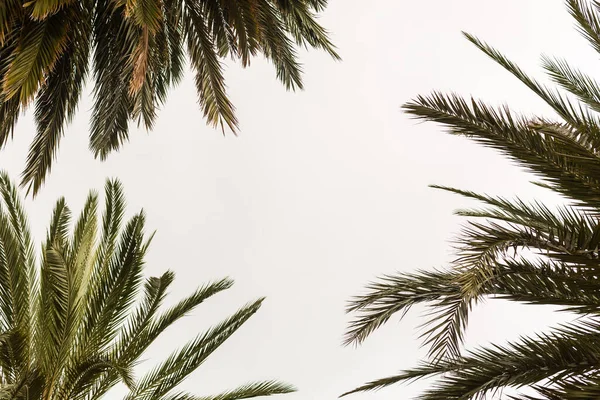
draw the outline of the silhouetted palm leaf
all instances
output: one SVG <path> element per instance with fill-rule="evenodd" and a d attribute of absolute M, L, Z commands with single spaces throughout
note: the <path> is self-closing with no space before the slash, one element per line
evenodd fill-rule
<path fill-rule="evenodd" d="M 84 83 L 88 77 L 88 64 L 93 64 L 94 102 L 91 125 L 90 148 L 96 157 L 103 159 L 128 139 L 130 122 L 142 123 L 148 130 L 153 127 L 158 109 L 166 99 L 167 91 L 180 81 L 187 56 L 195 76 L 199 104 L 208 123 L 213 126 L 226 126 L 235 132 L 239 129 L 233 105 L 227 95 L 223 68 L 227 57 L 248 67 L 252 57 L 262 55 L 273 63 L 278 79 L 289 89 L 302 88 L 301 66 L 297 58 L 297 48 L 301 46 L 323 49 L 333 57 L 339 59 L 325 29 L 317 21 L 317 16 L 326 6 L 327 1 L 297 0 L 39 0 L 27 1 L 3 0 L 0 4 L 0 146 L 4 145 L 11 134 L 19 114 L 31 101 L 35 101 L 38 132 L 32 144 L 21 184 L 36 194 L 50 169 L 65 127 L 76 110 Z"/>
<path fill-rule="evenodd" d="M 0 399 L 29 400 L 91 400 L 107 398 L 106 393 L 120 381 L 130 389 L 125 399 L 157 400 L 164 399 L 240 399 L 286 393 L 294 390 L 293 386 L 273 381 L 252 383 L 210 398 L 177 392 L 177 385 L 196 369 L 259 309 L 262 299 L 250 303 L 223 321 L 194 338 L 141 378 L 135 378 L 134 369 L 145 350 L 170 326 L 208 298 L 231 287 L 234 281 L 225 279 L 205 285 L 169 308 L 161 307 L 174 276 L 169 270 L 159 277 L 143 278 L 144 257 L 150 241 L 144 234 L 144 213 L 139 213 L 122 226 L 125 204 L 121 184 L 116 181 L 107 181 L 105 210 L 101 220 L 97 218 L 98 196 L 91 192 L 71 231 L 72 215 L 64 199 L 59 199 L 56 204 L 38 262 L 36 258 L 25 215 L 15 188 L 4 172 L 0 175 Z"/>
<path fill-rule="evenodd" d="M 423 337 L 429 348 L 429 358 L 418 367 L 364 385 L 348 393 L 377 389 L 399 382 L 434 376 L 441 377 L 420 399 L 483 399 L 490 395 L 500 395 L 503 388 L 530 386 L 538 392 L 537 396 L 517 395 L 514 399 L 576 400 L 596 398 L 600 392 L 600 220 L 600 109 L 600 86 L 589 76 L 571 67 L 566 61 L 544 57 L 543 66 L 560 89 L 548 88 L 535 81 L 501 53 L 473 36 L 466 34 L 467 39 L 525 84 L 552 107 L 560 119 L 539 118 L 533 119 L 517 115 L 506 107 L 495 108 L 475 99 L 437 93 L 419 97 L 403 106 L 405 111 L 419 119 L 441 123 L 452 134 L 466 136 L 505 155 L 514 163 L 533 173 L 542 181 L 538 184 L 563 195 L 568 204 L 551 209 L 541 203 L 497 197 L 441 186 L 434 186 L 484 203 L 484 208 L 460 210 L 456 214 L 470 218 L 457 241 L 457 258 L 447 270 L 388 275 L 367 286 L 367 293 L 351 300 L 347 310 L 355 315 L 345 336 L 345 344 L 359 344 L 397 313 L 402 316 L 415 304 L 425 304 L 432 308 Z M 550 333 L 524 338 L 504 346 L 494 345 L 464 352 L 462 342 L 471 308 L 487 297 L 499 298 L 531 304 L 555 305 L 582 317 L 571 324 L 553 329 Z M 600 3 L 581 0 L 567 0 L 568 8 L 586 38 L 600 53 Z"/>

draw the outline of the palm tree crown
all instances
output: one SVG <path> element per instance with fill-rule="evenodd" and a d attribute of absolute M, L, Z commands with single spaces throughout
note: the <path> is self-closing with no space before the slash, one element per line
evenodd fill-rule
<path fill-rule="evenodd" d="M 71 214 L 63 198 L 56 203 L 39 262 L 35 260 L 33 243 L 16 189 L 5 173 L 0 173 L 0 399 L 29 400 L 90 400 L 106 398 L 105 394 L 119 382 L 125 383 L 130 390 L 123 400 L 235 400 L 294 391 L 291 386 L 273 381 L 251 383 L 216 396 L 200 397 L 178 391 L 176 387 L 259 309 L 262 299 L 249 303 L 234 314 L 190 341 L 139 379 L 134 378 L 133 369 L 146 349 L 170 326 L 211 296 L 229 288 L 233 282 L 225 279 L 203 286 L 171 307 L 160 307 L 175 276 L 169 270 L 159 277 L 143 278 L 144 256 L 151 239 L 144 236 L 144 213 L 137 214 L 123 226 L 124 200 L 121 184 L 114 180 L 106 183 L 106 205 L 101 221 L 97 218 L 98 196 L 91 192 L 70 234 Z"/>
<path fill-rule="evenodd" d="M 103 159 L 127 140 L 129 123 L 133 121 L 151 129 L 155 121 L 158 107 L 165 101 L 169 88 L 180 81 L 187 59 L 194 73 L 200 106 L 208 123 L 236 130 L 238 125 L 233 106 L 226 94 L 222 60 L 229 57 L 245 66 L 249 65 L 252 57 L 262 55 L 274 64 L 278 78 L 289 89 L 302 88 L 301 66 L 297 58 L 297 46 L 320 48 L 339 59 L 325 29 L 316 22 L 317 14 L 326 7 L 327 0 L 34 0 L 1 0 L 0 5 L 0 147 L 6 143 L 22 110 L 34 101 L 37 133 L 31 145 L 21 183 L 36 194 L 50 169 L 66 124 L 74 115 L 90 65 L 94 81 L 94 101 L 90 137 L 90 148 L 96 157 Z"/>
<path fill-rule="evenodd" d="M 467 39 L 515 76 L 544 100 L 557 113 L 555 119 L 518 116 L 506 107 L 494 108 L 476 99 L 438 93 L 419 97 L 403 106 L 406 111 L 417 118 L 443 124 L 451 134 L 466 136 L 485 146 L 498 150 L 512 161 L 534 173 L 541 180 L 538 184 L 562 195 L 566 201 L 565 205 L 552 209 L 539 202 L 527 202 L 518 198 L 512 200 L 452 188 L 435 186 L 482 202 L 484 208 L 459 210 L 458 215 L 471 217 L 458 240 L 458 256 L 449 269 L 387 275 L 369 285 L 365 294 L 355 297 L 347 307 L 354 317 L 347 331 L 345 344 L 358 344 L 397 313 L 403 314 L 414 304 L 425 303 L 431 307 L 432 313 L 422 337 L 429 348 L 428 359 L 418 366 L 395 375 L 368 383 L 348 393 L 376 389 L 399 382 L 434 376 L 441 378 L 420 397 L 427 400 L 458 399 L 482 399 L 502 393 L 502 389 L 529 387 L 536 395 L 517 394 L 513 399 L 567 400 L 599 398 L 600 392 L 600 220 L 600 86 L 594 79 L 570 66 L 566 61 L 545 57 L 542 64 L 559 89 L 546 87 L 533 79 L 499 52 L 468 33 Z M 464 351 L 462 341 L 470 309 L 488 296 L 531 304 L 557 305 L 580 316 L 575 322 L 532 337 L 524 337 L 517 341 Z M 568 8 L 586 39 L 600 53 L 600 3 L 581 0 L 567 0 Z"/>

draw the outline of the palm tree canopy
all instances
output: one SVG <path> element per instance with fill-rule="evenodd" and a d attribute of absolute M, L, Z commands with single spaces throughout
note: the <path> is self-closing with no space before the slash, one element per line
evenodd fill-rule
<path fill-rule="evenodd" d="M 202 397 L 178 391 L 176 386 L 196 369 L 259 309 L 262 299 L 247 304 L 234 314 L 194 338 L 138 379 L 134 375 L 134 368 L 147 348 L 169 327 L 210 297 L 231 287 L 233 282 L 227 278 L 203 286 L 170 307 L 161 306 L 175 277 L 171 270 L 158 277 L 143 278 L 144 257 L 152 238 L 144 235 L 144 214 L 140 212 L 124 224 L 125 203 L 122 187 L 118 181 L 108 181 L 106 185 L 105 207 L 102 218 L 98 218 L 98 196 L 91 192 L 71 231 L 71 213 L 63 198 L 57 201 L 38 260 L 17 191 L 6 174 L 0 172 L 0 399 L 29 400 L 90 400 L 106 398 L 106 393 L 119 382 L 124 383 L 130 390 L 123 400 L 235 400 L 291 392 L 294 387 L 275 381 L 249 383 L 218 395 Z"/>
<path fill-rule="evenodd" d="M 209 125 L 231 128 L 235 132 L 238 126 L 233 105 L 227 96 L 223 72 L 223 59 L 230 58 L 246 67 L 254 56 L 262 55 L 275 65 L 277 78 L 290 90 L 302 88 L 301 69 L 297 54 L 299 46 L 323 49 L 335 58 L 339 58 L 325 30 L 316 20 L 327 4 L 326 0 L 5 0 L 0 1 L 0 147 L 7 143 L 22 110 L 33 101 L 38 132 L 31 145 L 21 184 L 36 193 L 50 170 L 65 126 L 76 112 L 81 92 L 91 67 L 94 84 L 94 101 L 91 124 L 90 148 L 95 157 L 103 159 L 127 140 L 130 121 L 149 129 L 153 127 L 159 106 L 165 101 L 169 89 L 180 81 L 187 59 L 194 73 L 199 104 Z"/>
<path fill-rule="evenodd" d="M 539 202 L 490 196 L 469 191 L 440 186 L 434 186 L 483 203 L 481 208 L 459 210 L 457 214 L 470 218 L 458 238 L 457 258 L 447 269 L 387 275 L 368 285 L 366 293 L 351 299 L 347 310 L 354 316 L 346 333 L 345 344 L 359 344 L 396 314 L 404 315 L 414 304 L 426 304 L 431 310 L 422 337 L 429 350 L 427 359 L 418 366 L 395 375 L 368 383 L 347 393 L 378 389 L 399 382 L 434 376 L 440 377 L 420 398 L 428 400 L 455 399 L 482 399 L 501 394 L 503 389 L 529 387 L 536 395 L 519 394 L 510 398 L 526 400 L 557 400 L 596 399 L 600 394 L 600 179 L 600 86 L 594 79 L 559 59 L 543 57 L 543 67 L 559 88 L 551 88 L 537 82 L 501 53 L 473 36 L 466 33 L 467 39 L 541 97 L 556 112 L 554 118 L 531 118 L 518 115 L 505 106 L 496 108 L 476 99 L 438 93 L 419 97 L 403 106 L 404 110 L 418 119 L 440 123 L 452 134 L 466 136 L 487 147 L 495 149 L 515 163 L 535 174 L 539 180 L 538 184 L 563 196 L 566 204 L 552 209 Z M 549 331 L 502 345 L 497 344 L 466 351 L 461 347 L 471 308 L 488 297 L 498 298 L 530 304 L 555 305 L 578 316 L 576 321 Z M 596 51 L 600 52 L 600 3 L 581 0 L 568 0 L 567 5 L 580 30 Z"/>

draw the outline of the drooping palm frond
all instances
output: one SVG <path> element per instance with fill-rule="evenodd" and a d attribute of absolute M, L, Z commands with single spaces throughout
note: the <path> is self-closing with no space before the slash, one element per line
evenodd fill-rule
<path fill-rule="evenodd" d="M 548 378 L 551 383 L 557 383 L 558 387 L 549 390 L 557 390 L 574 382 L 581 376 L 588 376 L 591 371 L 597 368 L 600 354 L 598 341 L 600 333 L 598 321 L 579 324 L 570 328 L 561 328 L 547 334 L 540 334 L 530 338 L 526 337 L 503 346 L 496 345 L 477 349 L 455 359 L 446 359 L 436 363 L 426 362 L 420 366 L 397 375 L 371 382 L 344 395 L 360 391 L 374 390 L 394 383 L 419 379 L 443 374 L 444 378 L 425 392 L 420 398 L 428 400 L 463 399 L 469 398 L 483 399 L 486 394 L 497 394 L 505 387 L 521 387 L 534 384 Z"/>
<path fill-rule="evenodd" d="M 598 396 L 600 381 L 600 327 L 598 320 L 600 305 L 600 128 L 600 86 L 594 79 L 560 59 L 543 57 L 543 67 L 559 88 L 550 88 L 536 81 L 500 52 L 472 35 L 465 34 L 469 41 L 516 77 L 547 103 L 556 114 L 553 118 L 519 116 L 506 106 L 495 108 L 475 99 L 437 93 L 427 96 L 420 96 L 404 105 L 404 110 L 416 118 L 441 124 L 452 134 L 464 136 L 498 151 L 514 163 L 537 176 L 541 185 L 563 196 L 567 204 L 551 208 L 538 201 L 528 202 L 518 198 L 509 199 L 441 186 L 434 186 L 483 203 L 484 207 L 459 210 L 456 214 L 469 218 L 455 244 L 457 257 L 447 270 L 387 275 L 366 287 L 368 292 L 352 299 L 346 311 L 354 315 L 346 334 L 344 344 L 359 344 L 396 314 L 403 316 L 414 304 L 424 304 L 430 308 L 422 336 L 428 349 L 428 359 L 420 366 L 390 377 L 371 382 L 347 393 L 377 389 L 399 382 L 434 376 L 440 379 L 420 398 L 427 399 L 482 399 L 491 396 L 501 397 L 503 388 L 530 386 L 538 395 L 518 395 L 513 399 L 590 399 Z M 530 304 L 557 306 L 580 317 L 577 322 L 503 346 L 495 345 L 464 353 L 462 344 L 471 308 L 487 298 L 498 298 Z M 581 0 L 567 0 L 568 8 L 586 39 L 600 52 L 600 3 Z"/>
<path fill-rule="evenodd" d="M 234 281 L 225 279 L 205 285 L 169 308 L 161 306 L 175 275 L 169 270 L 159 277 L 143 278 L 144 257 L 150 242 L 144 233 L 144 213 L 139 213 L 123 224 L 125 205 L 122 187 L 118 181 L 108 181 L 106 185 L 106 203 L 103 217 L 98 219 L 98 196 L 91 192 L 72 229 L 73 216 L 64 199 L 57 201 L 37 262 L 23 209 L 16 189 L 6 174 L 0 173 L 0 398 L 19 400 L 93 400 L 107 398 L 106 393 L 120 381 L 130 389 L 125 399 L 157 400 L 167 398 L 194 399 L 205 398 L 195 395 L 185 395 L 177 392 L 177 385 L 200 366 L 260 308 L 263 299 L 251 303 L 182 347 L 144 376 L 136 379 L 134 371 L 146 349 L 170 326 L 210 297 L 231 287 Z M 208 399 L 240 399 L 286 393 L 294 390 L 293 386 L 273 381 L 248 384 Z"/>
<path fill-rule="evenodd" d="M 76 111 L 83 85 L 88 78 L 88 65 L 92 64 L 94 99 L 90 137 L 90 150 L 102 160 L 128 140 L 129 126 L 134 122 L 152 130 L 160 107 L 165 102 L 169 89 L 180 81 L 187 57 L 194 72 L 199 104 L 208 124 L 237 131 L 239 127 L 233 104 L 227 95 L 224 70 L 227 58 L 248 67 L 253 57 L 262 55 L 274 65 L 277 77 L 289 91 L 302 88 L 302 68 L 297 56 L 299 47 L 322 49 L 338 60 L 339 58 L 327 32 L 318 22 L 318 16 L 325 8 L 327 1 L 292 0 L 209 0 L 35 0 L 23 3 L 13 0 L 4 0 L 0 5 L 0 148 L 11 135 L 19 114 L 30 102 L 35 101 L 38 132 L 31 146 L 21 183 L 35 195 L 42 185 L 55 157 L 63 131 Z"/>
<path fill-rule="evenodd" d="M 84 6 L 84 2 L 79 2 L 72 5 L 66 10 L 68 17 L 79 21 L 75 27 L 70 30 L 71 36 L 65 50 L 54 66 L 53 70 L 49 73 L 37 94 L 35 102 L 35 118 L 37 122 L 37 133 L 31 145 L 22 181 L 28 186 L 28 190 L 36 191 L 42 184 L 46 173 L 50 171 L 57 150 L 66 124 L 74 117 L 87 73 L 90 48 L 91 25 L 89 23 L 89 10 Z"/>

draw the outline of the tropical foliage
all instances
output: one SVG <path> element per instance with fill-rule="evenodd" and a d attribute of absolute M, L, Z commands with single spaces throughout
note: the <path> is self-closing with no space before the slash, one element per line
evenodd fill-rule
<path fill-rule="evenodd" d="M 208 298 L 231 287 L 233 281 L 225 279 L 202 286 L 170 307 L 161 306 L 175 275 L 169 271 L 158 277 L 143 278 L 144 257 L 150 243 L 144 232 L 144 214 L 140 212 L 123 225 L 125 205 L 122 187 L 116 180 L 106 183 L 105 211 L 98 220 L 98 195 L 90 193 L 71 233 L 71 213 L 63 198 L 57 201 L 38 260 L 17 191 L 5 173 L 1 173 L 0 181 L 0 399 L 29 400 L 89 400 L 107 398 L 106 393 L 118 383 L 124 383 L 130 389 L 124 400 L 231 400 L 291 392 L 292 386 L 273 381 L 250 383 L 219 395 L 202 397 L 185 393 L 177 389 L 177 385 L 199 366 L 259 309 L 262 299 L 250 303 L 220 323 L 200 334 L 139 378 L 134 377 L 134 369 L 144 352 L 165 330 Z"/>
<path fill-rule="evenodd" d="M 471 35 L 465 35 L 473 44 L 520 80 L 550 106 L 556 114 L 553 118 L 533 118 L 517 115 L 507 107 L 496 108 L 476 99 L 438 93 L 419 97 L 403 106 L 405 110 L 418 119 L 440 123 L 452 134 L 466 136 L 487 147 L 495 149 L 519 166 L 535 174 L 541 180 L 538 184 L 563 196 L 566 202 L 560 207 L 549 207 L 540 202 L 501 198 L 447 187 L 437 187 L 484 203 L 482 208 L 459 210 L 458 215 L 470 217 L 458 239 L 457 259 L 446 269 L 387 275 L 368 285 L 366 293 L 351 300 L 347 310 L 354 316 L 347 331 L 345 344 L 359 344 L 396 314 L 403 315 L 416 303 L 430 306 L 431 312 L 422 337 L 429 350 L 427 359 L 418 366 L 395 375 L 368 383 L 348 393 L 377 389 L 399 382 L 428 377 L 439 377 L 420 398 L 429 400 L 464 399 L 483 399 L 501 395 L 504 388 L 530 388 L 510 398 L 560 400 L 595 399 L 600 396 L 600 222 L 600 86 L 593 78 L 574 68 L 564 60 L 545 57 L 542 65 L 557 87 L 548 87 L 536 81 L 498 51 Z M 531 304 L 554 305 L 579 316 L 573 322 L 546 332 L 507 343 L 480 347 L 466 351 L 462 344 L 470 310 L 479 302 L 490 297 Z M 600 3 L 580 0 L 568 0 L 567 5 L 580 30 L 596 51 L 600 52 Z"/>
<path fill-rule="evenodd" d="M 214 126 L 229 127 L 235 132 L 238 125 L 233 106 L 226 93 L 223 62 L 227 57 L 247 67 L 254 56 L 262 55 L 275 65 L 277 78 L 289 89 L 302 88 L 301 69 L 297 54 L 299 46 L 319 48 L 338 58 L 325 30 L 317 21 L 317 15 L 328 5 L 326 0 L 5 0 L 0 2 L 0 147 L 6 144 L 22 111 L 30 104 L 34 104 L 37 133 L 31 145 L 21 184 L 36 193 L 50 169 L 66 125 L 76 112 L 81 93 L 90 71 L 94 82 L 94 102 L 91 121 L 90 148 L 96 157 L 103 159 L 127 140 L 130 122 L 135 122 L 151 130 L 156 119 L 157 110 L 166 99 L 169 89 L 180 81 L 188 61 L 194 73 L 199 104 L 208 123 Z"/>

